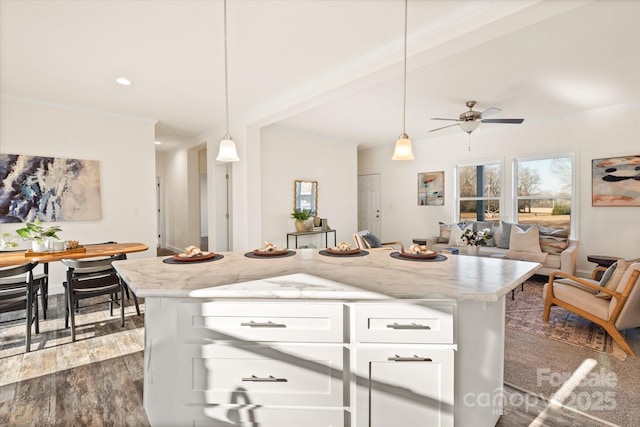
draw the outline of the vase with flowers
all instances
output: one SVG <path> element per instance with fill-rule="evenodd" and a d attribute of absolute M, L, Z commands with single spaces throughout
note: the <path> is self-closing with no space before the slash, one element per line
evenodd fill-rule
<path fill-rule="evenodd" d="M 489 228 L 485 228 L 481 230 L 475 231 L 470 229 L 466 229 L 462 235 L 461 239 L 467 246 L 467 254 L 472 255 L 477 255 L 479 251 L 479 246 L 486 246 L 489 239 L 491 239 L 493 236 Z"/>

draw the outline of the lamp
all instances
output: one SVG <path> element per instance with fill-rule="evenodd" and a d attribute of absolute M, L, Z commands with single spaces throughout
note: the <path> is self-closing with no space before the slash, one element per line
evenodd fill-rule
<path fill-rule="evenodd" d="M 414 159 L 411 146 L 411 142 L 405 131 L 406 115 L 406 88 L 407 66 L 406 68 L 407 60 L 407 18 L 408 0 L 405 0 L 405 10 L 404 33 L 404 49 L 403 98 L 403 115 L 402 134 L 396 142 L 392 160 L 401 161 Z"/>
<path fill-rule="evenodd" d="M 216 160 L 224 162 L 235 162 L 240 160 L 237 154 L 235 143 L 230 135 L 229 130 L 228 84 L 227 44 L 227 2 L 224 0 L 224 52 L 225 74 L 225 101 L 226 123 L 226 133 L 224 138 L 220 143 L 219 152 Z"/>
<path fill-rule="evenodd" d="M 469 120 L 471 121 L 463 121 L 459 123 L 460 128 L 464 131 L 469 134 L 473 132 L 473 131 L 477 129 L 481 122 L 479 121 L 473 120 Z"/>

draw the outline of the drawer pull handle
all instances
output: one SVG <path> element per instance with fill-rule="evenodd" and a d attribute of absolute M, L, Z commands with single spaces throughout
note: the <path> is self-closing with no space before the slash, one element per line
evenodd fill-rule
<path fill-rule="evenodd" d="M 263 322 L 257 322 L 251 321 L 249 322 L 243 322 L 242 321 L 241 326 L 255 327 L 280 328 L 286 328 L 286 324 L 277 323 L 271 322 L 273 321 Z"/>
<path fill-rule="evenodd" d="M 416 355 L 407 357 L 404 357 L 396 355 L 388 358 L 389 361 L 404 362 L 412 362 L 416 361 L 421 362 L 431 362 L 432 360 L 431 358 L 421 357 Z"/>
<path fill-rule="evenodd" d="M 419 330 L 417 329 L 426 330 L 431 330 L 430 326 L 413 323 L 409 324 L 404 324 L 392 323 L 394 324 L 389 324 L 388 323 L 387 328 L 398 329 L 408 329 Z"/>
<path fill-rule="evenodd" d="M 265 377 L 258 377 L 254 375 L 250 376 L 252 377 L 246 378 L 242 378 L 243 383 L 244 382 L 287 382 L 289 381 L 285 378 L 277 378 L 270 375 L 271 376 Z"/>

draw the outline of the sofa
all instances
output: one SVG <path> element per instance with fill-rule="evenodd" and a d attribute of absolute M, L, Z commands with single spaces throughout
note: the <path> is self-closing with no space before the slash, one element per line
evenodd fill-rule
<path fill-rule="evenodd" d="M 479 246 L 479 256 L 525 260 L 527 261 L 540 262 L 544 266 L 535 274 L 549 275 L 554 271 L 561 271 L 575 276 L 578 255 L 579 241 L 568 239 L 569 229 L 554 229 L 538 226 L 534 224 L 514 224 L 503 221 L 501 225 L 497 227 L 490 222 L 466 221 L 462 223 L 453 224 L 439 223 L 441 235 L 425 239 L 428 249 L 438 252 L 453 248 L 458 249 L 461 254 L 466 254 L 466 244 L 458 238 L 466 227 L 475 231 L 489 228 L 493 237 L 488 241 L 486 246 Z M 531 227 L 535 227 L 538 234 L 539 247 L 531 249 L 531 253 L 514 247 L 518 243 L 514 240 L 509 246 L 510 238 L 506 237 L 505 232 L 518 234 L 529 229 Z M 450 228 L 459 227 L 452 233 Z"/>

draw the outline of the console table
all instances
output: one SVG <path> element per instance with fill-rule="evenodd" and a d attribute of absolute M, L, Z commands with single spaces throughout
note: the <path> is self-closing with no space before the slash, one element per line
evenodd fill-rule
<path fill-rule="evenodd" d="M 336 230 L 332 229 L 327 230 L 299 232 L 295 232 L 287 233 L 287 249 L 298 249 L 298 238 L 299 236 L 319 234 L 324 234 L 325 238 L 325 248 L 329 248 L 328 242 L 328 238 L 329 233 L 333 233 L 334 242 L 333 246 L 337 246 L 337 241 Z M 289 243 L 292 236 L 295 242 L 293 248 L 290 247 Z"/>

